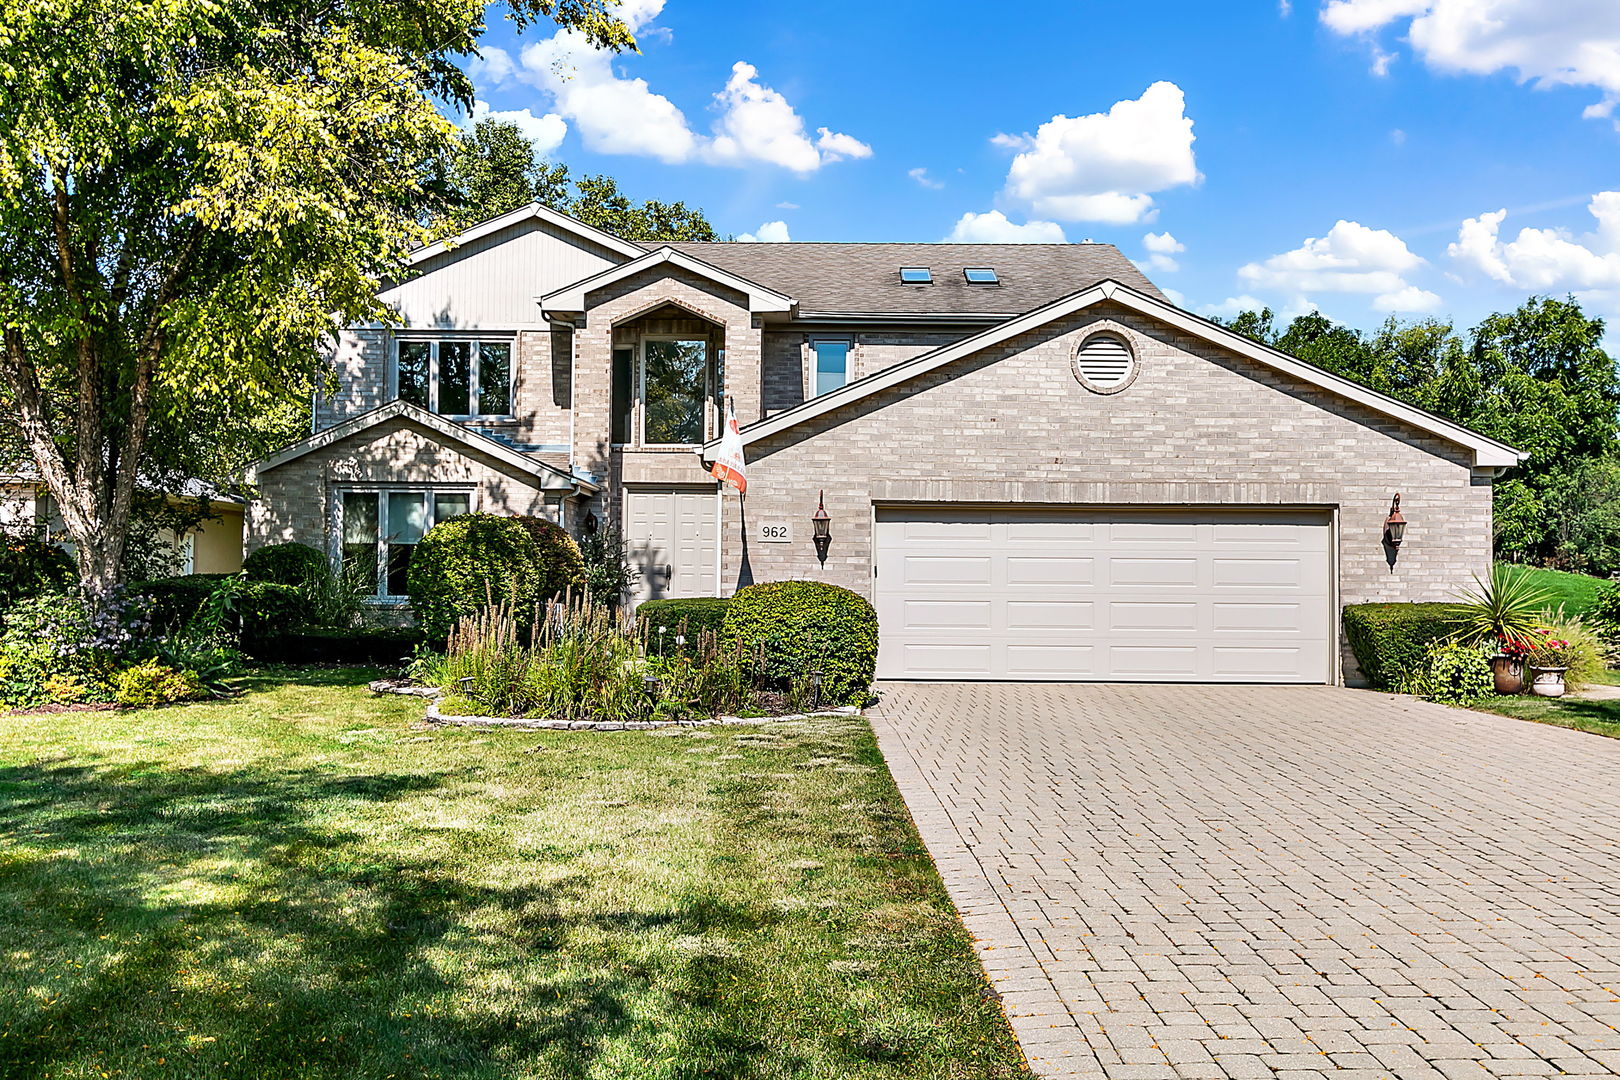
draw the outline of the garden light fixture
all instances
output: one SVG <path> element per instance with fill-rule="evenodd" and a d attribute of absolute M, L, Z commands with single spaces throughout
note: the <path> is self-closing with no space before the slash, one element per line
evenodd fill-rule
<path fill-rule="evenodd" d="M 1390 512 L 1385 521 L 1385 541 L 1391 548 L 1397 548 L 1402 544 L 1407 523 L 1400 510 L 1400 494 L 1396 493 L 1393 498 Z"/>
<path fill-rule="evenodd" d="M 818 496 L 818 508 L 811 518 L 813 529 L 813 542 L 819 560 L 824 563 L 826 559 L 831 540 L 830 527 L 830 517 L 824 508 L 824 489 Z"/>

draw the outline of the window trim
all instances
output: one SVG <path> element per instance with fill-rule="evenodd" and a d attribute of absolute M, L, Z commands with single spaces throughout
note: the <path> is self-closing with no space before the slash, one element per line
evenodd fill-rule
<path fill-rule="evenodd" d="M 424 533 L 436 524 L 436 496 L 443 494 L 465 494 L 468 499 L 468 513 L 478 513 L 478 486 L 472 483 L 429 484 L 406 483 L 344 483 L 335 487 L 333 522 L 328 554 L 335 573 L 341 575 L 343 571 L 344 502 L 349 494 L 375 494 L 377 498 L 377 536 L 374 542 L 376 583 L 374 591 L 364 595 L 362 603 L 382 605 L 397 605 L 409 603 L 409 596 L 387 593 L 388 496 L 392 494 L 420 494 L 426 496 L 427 513 Z"/>
<path fill-rule="evenodd" d="M 641 336 L 634 347 L 634 361 L 637 367 L 632 379 L 631 436 L 635 441 L 629 445 L 637 449 L 687 449 L 704 444 L 720 430 L 720 416 L 724 409 L 716 406 L 715 374 L 722 359 L 711 335 L 650 334 Z M 703 381 L 703 431 L 697 443 L 656 443 L 647 441 L 645 427 L 646 376 L 646 348 L 649 343 L 664 341 L 690 342 L 703 341 L 705 349 Z"/>
<path fill-rule="evenodd" d="M 400 345 L 408 343 L 426 343 L 429 347 L 428 374 L 428 411 L 452 421 L 491 421 L 515 419 L 517 360 L 518 345 L 516 334 L 488 334 L 410 332 L 393 334 L 389 365 L 388 400 L 400 400 Z M 440 345 L 446 342 L 469 343 L 469 405 L 481 404 L 482 344 L 505 345 L 508 349 L 507 396 L 508 411 L 497 413 L 477 411 L 465 413 L 444 413 L 439 410 L 440 384 Z"/>
<path fill-rule="evenodd" d="M 808 354 L 804 392 L 806 401 L 821 396 L 816 389 L 818 370 L 818 357 L 816 346 L 820 344 L 841 344 L 845 346 L 844 365 L 844 381 L 841 386 L 825 392 L 830 393 L 853 381 L 853 362 L 856 343 L 852 335 L 836 335 L 818 334 L 808 336 L 806 342 Z"/>

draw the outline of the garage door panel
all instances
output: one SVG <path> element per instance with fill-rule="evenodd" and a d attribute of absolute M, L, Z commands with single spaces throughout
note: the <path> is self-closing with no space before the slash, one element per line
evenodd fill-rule
<path fill-rule="evenodd" d="M 1197 585 L 1198 561 L 1194 558 L 1124 558 L 1116 557 L 1108 559 L 1109 583 L 1115 586 L 1135 586 L 1191 588 Z"/>
<path fill-rule="evenodd" d="M 1094 573 L 1094 560 L 1090 558 L 1055 556 L 1042 557 L 1019 555 L 1008 555 L 1005 560 L 1006 571 L 1005 580 L 1008 585 L 1030 584 L 1035 585 L 1089 585 L 1093 583 Z"/>
<path fill-rule="evenodd" d="M 884 678 L 1328 682 L 1333 646 L 1330 519 L 1326 512 L 1033 507 L 880 507 L 877 512 L 876 595 L 882 637 L 878 673 Z"/>
<path fill-rule="evenodd" d="M 1093 676 L 1095 647 L 1088 645 L 1047 644 L 1043 645 L 1009 645 L 1006 651 L 1006 675 L 1012 678 L 1035 679 L 1073 679 Z"/>
<path fill-rule="evenodd" d="M 1095 605 L 1089 601 L 1028 601 L 1010 600 L 1005 603 L 1005 626 L 1008 631 L 1089 631 L 1095 628 Z"/>

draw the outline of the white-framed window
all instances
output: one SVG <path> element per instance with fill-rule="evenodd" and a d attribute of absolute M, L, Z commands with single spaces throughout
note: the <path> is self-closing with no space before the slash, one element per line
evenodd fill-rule
<path fill-rule="evenodd" d="M 724 349 L 715 349 L 708 339 L 688 336 L 647 336 L 634 348 L 620 345 L 613 350 L 612 419 L 612 440 L 615 445 L 688 446 L 702 443 L 719 432 L 723 415 Z"/>
<path fill-rule="evenodd" d="M 424 534 L 440 521 L 472 511 L 472 488 L 424 488 L 356 487 L 339 491 L 337 530 L 340 567 L 345 579 L 355 582 L 380 600 L 402 600 L 408 596 L 407 575 L 411 555 Z"/>
<path fill-rule="evenodd" d="M 394 396 L 435 413 L 450 416 L 507 416 L 512 414 L 512 362 L 513 342 L 509 339 L 400 337 L 395 340 L 393 371 Z"/>
<path fill-rule="evenodd" d="M 813 398 L 845 386 L 850 380 L 850 358 L 853 344 L 849 339 L 823 338 L 813 338 L 810 342 L 811 366 L 809 391 Z"/>

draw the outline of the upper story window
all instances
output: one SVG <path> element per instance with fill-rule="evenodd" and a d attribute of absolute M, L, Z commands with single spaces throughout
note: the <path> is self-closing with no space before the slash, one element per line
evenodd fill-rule
<path fill-rule="evenodd" d="M 996 269 L 985 267 L 967 267 L 963 272 L 967 283 L 977 285 L 999 285 L 999 278 Z"/>
<path fill-rule="evenodd" d="M 932 284 L 932 277 L 931 270 L 926 267 L 903 267 L 899 270 L 901 283 L 909 284 Z"/>
<path fill-rule="evenodd" d="M 615 347 L 612 358 L 612 440 L 619 445 L 667 446 L 699 444 L 718 433 L 723 412 L 724 350 L 716 349 L 705 338 L 671 337 L 645 337 L 637 348 Z"/>
<path fill-rule="evenodd" d="M 511 414 L 511 342 L 459 338 L 438 340 L 404 339 L 397 341 L 395 372 L 396 397 L 442 415 L 453 416 L 502 416 Z"/>
<path fill-rule="evenodd" d="M 812 396 L 818 396 L 840 388 L 849 381 L 849 359 L 851 344 L 846 340 L 816 340 L 811 343 L 814 360 L 812 379 Z"/>

